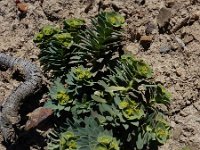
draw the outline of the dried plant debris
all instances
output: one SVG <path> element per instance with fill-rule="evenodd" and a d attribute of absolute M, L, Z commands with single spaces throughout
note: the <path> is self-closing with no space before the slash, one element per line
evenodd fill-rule
<path fill-rule="evenodd" d="M 1 107 L 0 118 L 0 129 L 5 140 L 5 141 L 12 142 L 10 143 L 15 142 L 16 139 L 16 135 L 14 127 L 15 127 L 18 122 L 19 124 L 20 119 L 19 112 L 20 107 L 22 104 L 24 99 L 28 96 L 34 93 L 38 90 L 40 89 L 42 81 L 42 76 L 40 70 L 33 64 L 32 63 L 21 58 L 15 58 L 11 56 L 0 53 L 0 65 L 9 68 L 16 68 L 22 71 L 25 77 L 25 81 L 21 83 L 20 84 L 17 88 L 12 91 L 11 93 L 3 103 Z"/>

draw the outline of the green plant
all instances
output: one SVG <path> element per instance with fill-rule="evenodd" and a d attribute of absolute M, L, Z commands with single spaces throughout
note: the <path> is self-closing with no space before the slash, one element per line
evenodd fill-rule
<path fill-rule="evenodd" d="M 83 28 L 85 21 L 80 19 L 68 19 L 70 20 L 65 20 L 64 23 L 65 25 L 63 29 L 49 25 L 43 27 L 39 33 L 35 35 L 34 42 L 37 44 L 41 51 L 40 50 L 39 58 L 45 72 L 46 71 L 51 72 L 53 77 L 59 77 L 63 75 L 68 72 L 68 71 L 73 65 L 73 58 L 75 54 L 73 53 L 77 50 L 76 49 L 74 45 L 75 41 L 77 44 L 79 40 L 79 38 L 77 35 Z"/>
<path fill-rule="evenodd" d="M 50 26 L 46 29 L 42 29 L 36 37 L 35 41 L 41 49 L 39 57 L 44 69 L 52 73 L 53 77 L 58 77 L 57 79 L 53 78 L 55 84 L 50 88 L 49 95 L 49 99 L 45 106 L 53 109 L 58 119 L 57 125 L 61 126 L 59 121 L 67 119 L 67 127 L 63 129 L 57 128 L 57 131 L 49 136 L 50 141 L 49 145 L 49 149 L 60 149 L 111 150 L 149 149 L 156 145 L 163 144 L 169 137 L 170 127 L 167 122 L 164 115 L 161 110 L 157 108 L 158 104 L 167 106 L 170 102 L 170 95 L 162 85 L 154 83 L 152 77 L 153 72 L 150 66 L 143 61 L 139 60 L 132 56 L 125 54 L 122 50 L 122 27 L 125 27 L 125 18 L 116 12 L 103 12 L 91 20 L 91 26 L 86 26 L 84 20 L 80 19 L 69 19 L 64 21 L 64 28 L 60 29 Z"/>
<path fill-rule="evenodd" d="M 82 96 L 82 94 L 88 90 L 88 92 L 90 92 L 89 90 L 92 90 L 92 86 L 94 85 L 93 78 L 93 74 L 90 70 L 92 69 L 84 68 L 83 66 L 80 66 L 76 67 L 72 67 L 70 72 L 67 75 L 67 79 L 65 80 L 68 86 L 69 92 L 75 97 L 80 96 L 78 97 Z"/>
<path fill-rule="evenodd" d="M 150 144 L 153 144 L 149 141 L 154 141 L 154 145 L 155 143 L 160 144 L 164 144 L 169 137 L 170 126 L 164 118 L 163 114 L 162 114 L 158 112 L 154 111 L 145 118 L 147 119 L 146 121 L 143 125 L 139 127 L 139 132 L 136 144 L 138 149 L 143 149 L 145 145 L 151 146 L 155 146 Z"/>
<path fill-rule="evenodd" d="M 69 111 L 73 105 L 74 101 L 71 96 L 68 92 L 67 88 L 61 83 L 61 79 L 57 78 L 54 82 L 54 85 L 50 88 L 49 92 L 49 96 L 50 100 L 49 99 L 45 105 L 45 107 L 53 109 L 56 115 L 59 117 L 61 112 L 64 111 Z"/>
<path fill-rule="evenodd" d="M 77 30 L 81 29 L 85 24 L 85 20 L 76 18 L 72 19 L 68 19 L 64 21 L 64 29 L 65 29 L 69 31 L 77 32 Z"/>
<path fill-rule="evenodd" d="M 76 120 L 78 119 L 74 119 L 74 122 L 67 122 L 66 126 L 68 127 L 59 129 L 62 130 L 58 132 L 54 131 L 49 134 L 50 138 L 50 142 L 48 144 L 48 149 L 51 150 L 71 150 L 75 149 L 84 150 L 119 150 L 119 141 L 118 141 L 113 137 L 112 132 L 108 131 L 109 130 L 104 130 L 104 128 L 100 126 L 99 125 L 92 117 L 88 117 L 83 120 L 82 119 Z"/>
<path fill-rule="evenodd" d="M 120 32 L 121 27 L 125 22 L 123 17 L 117 13 L 113 12 L 104 12 L 106 13 L 102 13 L 92 20 L 92 25 L 79 35 L 80 39 L 80 43 L 76 46 L 80 49 L 76 52 L 77 58 L 77 63 L 80 63 L 87 67 L 91 68 L 93 73 L 96 75 L 100 72 L 106 72 L 108 68 L 109 67 L 113 65 L 115 61 L 119 56 L 122 52 L 120 48 L 121 46 L 121 41 L 120 43 L 121 35 L 121 30 Z M 114 28 L 117 27 L 117 29 Z"/>

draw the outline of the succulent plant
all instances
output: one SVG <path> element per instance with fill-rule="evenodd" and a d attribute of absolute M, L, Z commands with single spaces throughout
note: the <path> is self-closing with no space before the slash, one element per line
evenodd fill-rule
<path fill-rule="evenodd" d="M 120 38 L 121 40 L 121 34 L 119 29 L 115 30 L 110 22 L 107 21 L 110 21 L 106 19 L 106 14 L 108 13 L 102 13 L 92 20 L 92 25 L 90 28 L 86 28 L 80 35 L 80 43 L 76 46 L 80 49 L 77 51 L 77 55 L 81 57 L 77 61 L 79 64 L 81 58 L 82 62 L 81 62 L 84 66 L 91 67 L 93 72 L 104 72 L 106 71 L 108 66 L 113 64 L 112 61 L 113 61 L 118 57 L 119 57 L 121 51 L 120 51 L 119 47 L 121 47 Z M 119 18 L 119 16 L 123 18 L 121 15 L 113 13 L 114 18 L 118 16 Z"/>
<path fill-rule="evenodd" d="M 151 144 L 152 142 L 150 141 L 154 141 L 160 144 L 164 144 L 169 137 L 170 127 L 163 115 L 163 114 L 155 111 L 150 114 L 149 115 L 147 119 L 145 124 L 141 127 L 140 127 L 138 136 L 136 144 L 138 149 L 142 149 L 146 146 L 148 145 L 149 147 L 153 146 Z"/>
<path fill-rule="evenodd" d="M 81 39 L 79 36 L 80 36 L 85 29 L 86 28 L 85 24 L 85 20 L 77 18 L 73 18 L 69 19 L 64 20 L 64 23 L 63 21 L 64 25 L 63 32 L 67 32 L 71 33 L 71 34 L 73 37 L 73 41 L 77 44 L 79 44 Z"/>
<path fill-rule="evenodd" d="M 123 16 L 116 12 L 105 12 L 106 23 L 107 22 L 108 23 L 114 27 L 121 27 L 125 25 L 125 18 Z"/>
<path fill-rule="evenodd" d="M 40 61 L 42 65 L 45 72 L 48 71 L 52 73 L 53 77 L 59 77 L 68 72 L 69 70 L 73 65 L 72 65 L 74 61 L 72 60 L 75 58 L 74 53 L 75 49 L 74 44 L 79 42 L 80 40 L 81 39 L 77 36 L 81 33 L 81 30 L 83 30 L 82 25 L 83 27 L 85 21 L 80 19 L 75 18 L 73 19 L 69 19 L 64 21 L 65 25 L 63 29 L 58 28 L 51 25 L 46 25 L 48 26 L 43 27 L 39 33 L 35 35 L 34 41 L 38 46 L 41 50 L 39 55 Z"/>
<path fill-rule="evenodd" d="M 133 100 L 123 100 L 125 101 L 121 101 L 119 104 L 119 109 L 121 109 L 124 117 L 128 120 L 133 120 L 138 119 L 138 120 L 142 118 L 144 116 L 144 112 L 143 109 L 142 109 L 139 107 L 137 106 L 140 105 Z"/>
<path fill-rule="evenodd" d="M 78 120 L 74 119 L 74 123 L 67 123 L 67 127 L 65 128 L 61 128 L 59 131 L 55 132 L 56 131 L 51 132 L 49 136 L 51 140 L 48 144 L 48 150 L 61 150 L 59 149 L 66 150 L 74 150 L 72 149 L 81 150 L 99 150 L 103 149 L 108 150 L 119 150 L 119 141 L 117 141 L 117 139 L 112 136 L 112 132 L 105 130 L 96 122 L 94 118 L 90 117 L 87 117 L 83 120 Z"/>
<path fill-rule="evenodd" d="M 147 149 L 153 144 L 163 144 L 169 137 L 169 132 L 170 128 L 162 112 L 157 105 L 169 105 L 171 95 L 162 85 L 154 83 L 152 77 L 153 72 L 150 66 L 143 61 L 137 59 L 131 55 L 125 54 L 122 49 L 122 28 L 126 24 L 123 16 L 115 12 L 102 12 L 92 20 L 90 25 L 86 27 L 84 19 L 68 19 L 64 21 L 64 26 L 62 29 L 52 26 L 46 26 L 36 35 L 34 41 L 41 49 L 39 57 L 45 71 L 52 73 L 54 82 L 53 86 L 49 90 L 49 100 L 44 106 L 52 108 L 59 119 L 67 119 L 67 127 L 62 129 L 58 128 L 49 137 L 50 142 L 48 144 L 48 149 L 71 150 L 75 149 L 82 150 L 108 150 Z"/>
<path fill-rule="evenodd" d="M 79 66 L 77 67 L 72 67 L 70 71 L 67 75 L 66 83 L 67 83 L 69 91 L 68 89 L 68 91 L 75 97 L 79 97 L 85 93 L 89 92 L 90 94 L 90 90 L 92 90 L 93 83 L 94 85 L 92 78 L 93 74 L 90 70 L 92 69 L 84 68 L 83 66 Z"/>
<path fill-rule="evenodd" d="M 57 78 L 54 82 L 53 86 L 50 88 L 49 93 L 49 98 L 50 98 L 45 105 L 45 107 L 50 108 L 54 110 L 56 115 L 59 116 L 60 116 L 60 113 L 65 110 L 65 111 L 69 111 L 73 105 L 74 101 L 74 99 L 69 95 L 67 87 L 66 87 L 61 83 L 61 79 Z"/>
<path fill-rule="evenodd" d="M 61 30 L 56 28 L 57 27 L 49 26 L 45 26 L 35 37 L 34 42 L 38 45 L 41 50 L 39 56 L 41 64 L 43 67 L 44 71 L 47 71 L 52 72 L 53 75 L 57 77 L 62 75 L 63 74 L 68 70 L 70 58 L 73 56 L 73 48 L 71 48 L 73 44 L 73 38 L 70 33 L 62 33 L 62 31 Z"/>
<path fill-rule="evenodd" d="M 73 38 L 70 33 L 61 33 L 59 34 L 55 34 L 53 37 L 53 38 L 57 43 L 58 44 L 64 46 L 66 48 L 70 48 L 72 46 L 73 42 Z"/>
<path fill-rule="evenodd" d="M 73 19 L 68 19 L 64 21 L 64 29 L 68 30 L 69 31 L 75 31 L 75 32 L 79 29 L 85 25 L 85 20 L 76 18 L 71 18 Z"/>
<path fill-rule="evenodd" d="M 103 125 L 107 126 L 111 126 L 116 129 L 125 130 L 121 141 L 126 140 L 122 143 L 123 147 L 125 142 L 128 146 L 129 141 L 134 142 L 135 137 L 139 136 L 141 131 L 137 131 L 139 126 L 144 126 L 146 118 L 152 115 L 152 110 L 157 110 L 154 104 L 161 103 L 165 105 L 170 102 L 170 97 L 168 93 L 161 85 L 157 85 L 147 80 L 151 77 L 152 71 L 150 67 L 144 63 L 140 64 L 141 61 L 136 60 L 129 56 L 122 56 L 122 61 L 118 62 L 119 65 L 112 69 L 110 69 L 111 74 L 101 80 L 97 82 L 103 89 L 100 91 L 95 91 L 92 97 L 94 101 L 99 102 L 99 114 L 95 115 Z M 156 135 L 154 139 L 152 138 L 144 142 L 146 146 L 154 141 L 158 141 L 160 143 L 165 141 L 168 137 L 169 128 L 160 127 L 155 129 Z M 146 67 L 145 71 L 137 68 Z M 131 129 L 132 129 L 132 133 L 127 132 L 125 131 Z M 156 118 L 152 118 L 152 122 L 155 122 Z M 125 149 L 127 148 L 125 145 Z M 146 134 L 146 132 L 143 133 Z"/>
<path fill-rule="evenodd" d="M 54 83 L 54 84 L 50 89 L 50 90 L 49 94 L 51 99 L 54 100 L 59 101 L 57 102 L 61 105 L 67 105 L 67 104 L 72 102 L 70 99 L 70 97 L 67 91 L 67 88 L 62 84 L 60 79 L 58 78 Z"/>
<path fill-rule="evenodd" d="M 35 35 L 34 40 L 34 42 L 38 43 L 44 41 L 48 39 L 53 35 L 60 32 L 60 29 L 57 27 L 55 27 L 51 25 L 47 25 L 43 27 L 39 33 Z"/>

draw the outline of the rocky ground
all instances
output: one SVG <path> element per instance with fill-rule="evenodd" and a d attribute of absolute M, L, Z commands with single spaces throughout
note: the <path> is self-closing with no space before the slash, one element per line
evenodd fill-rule
<path fill-rule="evenodd" d="M 171 137 L 166 144 L 160 147 L 160 150 L 200 150 L 200 59 L 200 0 L 164 0 L 153 0 L 149 1 L 141 0 L 56 0 L 24 0 L 25 5 L 16 5 L 15 0 L 0 0 L 0 52 L 20 57 L 24 57 L 33 61 L 39 66 L 38 56 L 39 50 L 33 43 L 33 37 L 43 25 L 50 24 L 62 24 L 64 18 L 79 17 L 88 19 L 96 15 L 98 11 L 110 9 L 118 11 L 126 17 L 127 21 L 127 25 L 125 28 L 125 34 L 126 42 L 123 49 L 132 53 L 138 57 L 143 59 L 149 63 L 154 69 L 154 77 L 157 82 L 161 82 L 172 93 L 173 99 L 171 103 L 169 115 L 170 123 L 172 127 Z M 0 71 L 0 99 L 1 101 L 7 97 L 13 88 L 17 86 L 19 82 L 13 79 L 11 75 L 12 71 Z M 6 149 L 2 145 L 1 150 Z M 42 149 L 37 147 L 31 149 Z"/>

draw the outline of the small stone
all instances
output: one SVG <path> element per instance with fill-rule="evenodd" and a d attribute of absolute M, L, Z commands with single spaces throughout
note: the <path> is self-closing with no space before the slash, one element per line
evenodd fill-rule
<path fill-rule="evenodd" d="M 182 132 L 182 128 L 179 126 L 177 127 L 175 127 L 173 131 L 173 138 L 174 140 L 178 140 Z"/>
<path fill-rule="evenodd" d="M 170 124 L 172 128 L 175 128 L 176 127 L 176 123 L 173 121 L 171 121 Z"/>
<path fill-rule="evenodd" d="M 181 112 L 180 110 L 180 115 L 183 117 L 185 117 L 189 115 L 188 113 L 183 110 Z"/>
<path fill-rule="evenodd" d="M 193 41 L 194 37 L 192 35 L 186 34 L 183 39 L 184 43 L 187 44 L 192 41 Z"/>
<path fill-rule="evenodd" d="M 25 126 L 25 130 L 27 131 L 31 129 L 36 127 L 42 122 L 53 114 L 53 110 L 49 108 L 40 107 L 36 109 L 32 112 L 27 115 L 29 118 L 30 119 L 26 122 Z"/>
<path fill-rule="evenodd" d="M 175 1 L 174 0 L 170 0 L 166 2 L 166 6 L 169 8 L 171 8 L 175 5 Z"/>
<path fill-rule="evenodd" d="M 154 24 L 149 22 L 149 23 L 144 26 L 146 27 L 145 32 L 147 34 L 152 34 L 153 31 L 156 27 Z"/>
<path fill-rule="evenodd" d="M 179 76 L 183 76 L 185 72 L 185 69 L 181 68 L 181 67 L 177 68 L 176 69 L 176 74 Z"/>
<path fill-rule="evenodd" d="M 171 45 L 167 44 L 162 44 L 160 48 L 160 53 L 166 53 L 170 51 L 172 49 Z"/>
<path fill-rule="evenodd" d="M 171 9 L 163 7 L 162 7 L 159 12 L 158 16 L 157 17 L 157 22 L 159 26 L 160 27 L 164 27 L 169 21 L 172 16 L 172 14 Z"/>
<path fill-rule="evenodd" d="M 113 8 L 115 11 L 119 10 L 123 8 L 122 5 L 123 7 L 123 2 L 117 1 L 119 2 L 112 2 L 111 4 Z"/>
<path fill-rule="evenodd" d="M 199 112 L 200 110 L 200 101 L 195 103 L 193 105 Z"/>
<path fill-rule="evenodd" d="M 183 89 L 181 88 L 179 83 L 176 83 L 175 86 L 175 90 L 177 91 L 181 91 Z"/>
<path fill-rule="evenodd" d="M 145 4 L 145 0 L 136 0 L 134 1 L 140 5 L 144 5 Z"/>
<path fill-rule="evenodd" d="M 171 42 L 171 46 L 172 50 L 177 50 L 179 47 L 179 45 L 175 42 Z"/>
<path fill-rule="evenodd" d="M 153 39 L 153 36 L 149 36 L 145 35 L 143 36 L 141 36 L 140 41 L 140 43 L 144 49 L 148 49 L 149 48 L 151 43 Z"/>
<path fill-rule="evenodd" d="M 191 103 L 191 101 L 187 100 L 186 103 L 186 105 L 190 105 Z"/>
<path fill-rule="evenodd" d="M 175 115 L 175 120 L 174 120 L 176 124 L 179 124 L 184 122 L 183 117 L 178 115 L 176 117 Z"/>
<path fill-rule="evenodd" d="M 17 3 L 17 6 L 19 10 L 20 11 L 24 13 L 26 13 L 28 11 L 28 7 L 27 3 L 26 3 L 21 2 Z"/>

